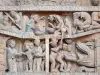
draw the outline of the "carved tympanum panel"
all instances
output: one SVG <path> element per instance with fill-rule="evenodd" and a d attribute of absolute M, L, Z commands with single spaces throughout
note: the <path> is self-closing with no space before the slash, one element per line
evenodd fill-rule
<path fill-rule="evenodd" d="M 99 42 L 100 37 L 100 33 L 99 35 L 100 29 L 100 22 L 99 18 L 100 16 L 100 12 L 62 12 L 58 13 L 54 12 L 44 12 L 46 13 L 38 12 L 32 12 L 26 11 L 28 12 L 10 11 L 6 11 L 4 12 L 0 12 L 0 36 L 2 41 L 0 41 L 0 48 L 2 52 L 0 52 L 1 55 L 4 55 L 4 58 L 0 61 L 4 61 L 5 62 L 0 62 L 0 64 L 3 64 L 3 68 L 7 73 L 7 71 L 10 72 L 95 72 L 99 70 L 99 64 L 100 66 L 99 58 L 100 40 Z"/>

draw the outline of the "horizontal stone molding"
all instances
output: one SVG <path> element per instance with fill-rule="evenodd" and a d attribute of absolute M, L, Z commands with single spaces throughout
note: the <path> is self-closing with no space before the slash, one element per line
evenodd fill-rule
<path fill-rule="evenodd" d="M 32 33 L 34 32 L 23 32 L 23 34 L 11 32 L 9 31 L 0 30 L 0 34 L 1 34 L 14 37 L 22 39 L 31 39 L 38 38 L 42 39 L 47 38 L 51 38 L 56 35 L 53 34 L 49 34 L 41 35 L 37 36 Z M 70 36 L 64 36 L 64 38 L 76 38 L 85 36 L 93 34 L 98 33 L 100 32 L 100 29 L 95 29 L 97 30 L 93 30 L 81 33 L 75 34 L 73 34 L 73 35 L 69 37 Z M 62 36 L 57 37 L 60 39 L 61 37 Z"/>
<path fill-rule="evenodd" d="M 100 11 L 99 8 L 100 10 L 100 7 L 98 6 L 59 6 L 61 5 L 57 6 L 38 6 L 30 5 L 32 6 L 26 5 L 22 5 L 24 6 L 0 6 L 0 11 L 9 11 L 13 10 L 17 11 Z"/>

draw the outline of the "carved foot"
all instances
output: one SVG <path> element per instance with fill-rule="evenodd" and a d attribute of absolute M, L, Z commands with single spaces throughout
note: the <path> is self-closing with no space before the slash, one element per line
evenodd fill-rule
<path fill-rule="evenodd" d="M 31 70 L 27 71 L 30 72 L 34 72 Z"/>
<path fill-rule="evenodd" d="M 51 72 L 58 72 L 58 70 L 56 69 L 52 69 Z"/>
<path fill-rule="evenodd" d="M 61 72 L 65 72 L 65 70 L 64 69 L 60 69 Z"/>
<path fill-rule="evenodd" d="M 70 69 L 65 70 L 68 72 L 70 72 Z"/>

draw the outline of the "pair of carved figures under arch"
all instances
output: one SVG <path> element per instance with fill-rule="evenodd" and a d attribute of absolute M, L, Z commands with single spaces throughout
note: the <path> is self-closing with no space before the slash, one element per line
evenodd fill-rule
<path fill-rule="evenodd" d="M 18 67 L 18 62 L 23 62 L 22 70 L 23 69 L 22 71 L 29 72 L 39 71 L 37 72 L 45 71 L 45 45 L 43 41 L 42 42 L 41 44 L 40 39 L 35 39 L 34 42 L 29 40 L 25 40 L 22 47 L 23 51 L 22 49 L 19 53 L 18 50 L 19 47 L 17 47 L 17 43 L 18 44 L 15 39 L 9 39 L 7 42 L 7 51 L 6 49 L 7 53 L 7 68 L 9 72 L 18 72 L 18 69 L 20 69 L 20 67 Z"/>

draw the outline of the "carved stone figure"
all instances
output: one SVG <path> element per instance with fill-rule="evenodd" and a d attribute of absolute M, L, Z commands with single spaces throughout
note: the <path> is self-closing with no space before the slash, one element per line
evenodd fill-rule
<path fill-rule="evenodd" d="M 100 22 L 99 24 L 100 20 L 100 17 L 99 19 L 100 15 L 100 12 L 93 12 L 92 15 L 92 24 L 90 28 L 92 29 L 96 29 L 100 28 Z"/>
<path fill-rule="evenodd" d="M 34 70 L 35 71 L 36 71 L 40 72 L 42 68 L 41 69 L 42 60 L 45 55 L 43 52 L 43 50 L 40 44 L 40 39 L 36 38 L 34 41 L 34 48 L 35 52 L 34 57 L 34 68 L 33 66 Z"/>
<path fill-rule="evenodd" d="M 2 18 L 3 22 L 2 25 L 0 29 L 5 30 L 6 30 L 10 31 L 11 29 L 11 24 L 12 24 L 8 16 L 6 15 L 1 14 L 3 15 L 3 20 Z"/>
<path fill-rule="evenodd" d="M 75 12 L 74 14 L 73 12 L 74 23 L 75 29 L 76 27 L 77 32 L 83 32 L 88 31 L 90 26 L 91 26 L 91 17 L 89 13 L 85 12 Z"/>
<path fill-rule="evenodd" d="M 31 19 L 29 21 L 26 26 L 26 32 L 32 32 L 36 35 L 46 34 L 45 33 L 45 28 L 39 28 L 39 24 L 38 26 L 40 20 L 44 18 L 39 16 L 40 15 L 34 14 L 36 15 L 31 15 Z"/>
<path fill-rule="evenodd" d="M 56 63 L 57 65 L 56 61 L 57 55 L 60 47 L 58 45 L 58 39 L 55 37 L 54 36 L 51 40 L 51 44 L 50 42 L 51 46 L 51 47 L 50 51 L 51 50 L 50 54 L 50 58 L 51 68 L 51 72 L 57 71 Z"/>
<path fill-rule="evenodd" d="M 7 42 L 7 55 L 8 59 L 7 57 L 8 63 L 8 68 L 9 72 L 17 72 L 17 67 L 16 60 L 16 56 L 21 55 L 17 52 L 16 47 L 16 41 L 12 39 L 9 39 Z"/>
<path fill-rule="evenodd" d="M 63 47 L 64 48 L 60 49 L 59 53 L 58 51 L 57 60 L 60 64 L 60 70 L 61 72 L 70 71 L 71 67 L 72 67 L 70 62 L 73 61 L 75 62 L 77 59 L 76 54 L 72 52 L 72 47 L 71 43 L 72 45 L 72 40 L 71 39 L 67 39 L 66 43 L 67 41 L 67 44 L 63 44 Z M 64 69 L 65 63 L 63 59 L 66 59 L 64 60 L 68 62 L 67 65 L 68 63 L 67 70 Z"/>
<path fill-rule="evenodd" d="M 21 19 L 21 17 L 18 12 L 12 11 L 8 12 L 4 12 L 3 17 L 3 26 L 0 28 L 3 30 L 14 32 L 17 32 L 23 29 L 20 27 L 23 25 L 20 25 Z"/>
<path fill-rule="evenodd" d="M 8 16 L 8 17 L 11 21 L 13 25 L 14 23 L 14 27 L 15 25 L 20 31 L 21 29 L 21 27 L 19 23 L 20 23 L 21 19 L 20 15 L 18 15 L 20 14 L 15 11 L 10 11 L 10 13 L 3 12 Z"/>
<path fill-rule="evenodd" d="M 24 20 L 22 20 L 23 26 L 23 28 L 22 26 L 24 33 L 26 30 L 26 26 L 29 20 L 29 17 L 25 15 L 24 14 L 22 19 Z"/>
<path fill-rule="evenodd" d="M 58 15 L 52 14 L 54 15 L 49 15 L 48 18 L 48 24 L 46 28 L 47 32 L 51 34 L 56 34 L 54 35 L 58 34 L 56 35 L 61 35 L 61 30 L 64 25 L 63 19 Z"/>
<path fill-rule="evenodd" d="M 100 53 L 99 48 L 100 50 L 100 40 L 99 42 L 100 36 L 99 34 L 100 30 L 100 21 L 99 23 L 100 12 L 65 12 L 63 13 L 65 14 L 61 15 L 63 12 L 62 12 L 55 14 L 50 14 L 48 13 L 44 15 L 45 14 L 36 15 L 38 14 L 29 14 L 27 10 L 27 12 L 18 13 L 20 12 L 13 11 L 9 12 L 10 11 L 6 12 L 0 12 L 0 37 L 2 36 L 0 47 L 0 72 L 1 70 L 1 66 L 2 64 L 4 68 L 5 67 L 5 63 L 3 62 L 5 58 L 4 56 L 8 56 L 6 57 L 7 63 L 7 67 L 6 71 L 11 72 L 52 72 L 92 72 L 96 71 L 100 69 L 99 57 Z M 21 37 L 20 34 L 12 33 L 18 30 L 22 32 L 23 34 Z M 10 40 L 7 39 L 12 37 L 14 37 L 14 39 L 8 39 Z M 7 55 L 5 54 L 5 50 L 7 51 Z M 23 16 L 20 16 L 20 14 L 23 14 Z M 23 26 L 23 28 L 20 28 L 20 26 Z M 22 21 L 24 23 L 19 23 Z M 75 33 L 79 33 L 80 34 L 75 34 Z M 35 36 L 35 35 L 39 35 L 40 36 Z M 51 13 L 55 13 L 57 12 L 53 12 Z M 29 34 L 30 36 L 26 35 Z M 56 15 L 59 14 L 61 14 L 60 15 Z M 45 16 L 40 16 L 43 15 Z M 73 30 L 76 29 L 75 31 Z M 46 33 L 47 31 L 47 35 Z"/>
<path fill-rule="evenodd" d="M 26 58 L 27 62 L 25 65 L 26 67 L 26 71 L 32 72 L 33 71 L 32 67 L 34 54 L 35 53 L 34 49 L 34 45 L 33 42 L 32 42 L 28 40 L 27 39 L 24 43 L 24 48 L 25 48 L 23 52 L 22 53 L 22 54 L 27 56 L 27 60 Z M 29 67 L 28 65 L 29 63 Z"/>
<path fill-rule="evenodd" d="M 94 50 L 92 49 L 84 43 L 80 42 L 78 42 L 77 41 L 76 46 L 78 49 L 80 51 L 84 53 L 82 58 L 82 55 L 81 57 L 82 54 L 80 54 L 77 52 L 79 59 L 78 58 L 77 63 L 83 66 L 90 67 L 95 67 L 94 60 Z"/>
<path fill-rule="evenodd" d="M 43 55 L 41 67 L 41 71 L 45 71 L 46 63 L 46 58 L 45 60 L 46 56 L 45 58 L 46 54 L 46 47 L 44 39 L 42 42 L 41 40 L 41 47 L 43 51 Z"/>

